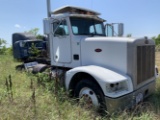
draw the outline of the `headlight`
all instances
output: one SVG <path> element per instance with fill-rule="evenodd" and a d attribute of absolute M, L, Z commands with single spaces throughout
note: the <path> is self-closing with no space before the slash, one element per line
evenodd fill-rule
<path fill-rule="evenodd" d="M 107 92 L 109 93 L 113 93 L 118 92 L 127 91 L 128 89 L 128 87 L 126 81 L 121 81 L 123 82 L 111 83 L 106 85 Z"/>

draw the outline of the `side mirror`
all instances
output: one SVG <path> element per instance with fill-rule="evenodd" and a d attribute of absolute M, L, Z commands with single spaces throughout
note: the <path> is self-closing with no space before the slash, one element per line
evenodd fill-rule
<path fill-rule="evenodd" d="M 112 37 L 115 36 L 120 36 L 118 37 L 123 36 L 124 28 L 124 27 L 123 23 L 112 23 L 110 24 L 106 24 L 105 26 L 106 36 L 109 36 L 107 37 L 112 36 Z"/>
<path fill-rule="evenodd" d="M 124 24 L 123 23 L 119 23 L 118 26 L 118 36 L 123 36 L 124 30 Z"/>
<path fill-rule="evenodd" d="M 43 21 L 43 28 L 44 34 L 50 34 L 50 23 L 49 19 L 45 18 Z"/>

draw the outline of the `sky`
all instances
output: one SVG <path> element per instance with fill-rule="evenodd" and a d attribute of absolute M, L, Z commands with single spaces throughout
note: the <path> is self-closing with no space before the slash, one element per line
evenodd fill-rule
<path fill-rule="evenodd" d="M 100 17 L 101 17 L 106 20 L 107 20 L 107 23 L 124 23 L 124 37 L 125 35 L 130 34 L 134 37 L 142 37 L 146 36 L 150 37 L 157 36 L 160 34 L 160 0 L 50 0 L 51 2 L 51 10 L 53 11 L 58 8 L 66 5 L 70 5 L 75 6 L 91 9 L 100 13 L 101 13 Z M 11 39 L 11 37 L 13 33 L 17 32 L 21 32 L 28 31 L 34 28 L 39 28 L 39 34 L 43 34 L 43 19 L 47 17 L 47 8 L 46 1 L 48 0 L 0 0 L 0 38 L 5 39 L 7 42 L 7 46 L 11 46 L 12 37 Z"/>

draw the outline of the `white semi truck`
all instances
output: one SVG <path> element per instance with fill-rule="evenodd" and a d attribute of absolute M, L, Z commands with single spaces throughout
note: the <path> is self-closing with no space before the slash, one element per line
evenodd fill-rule
<path fill-rule="evenodd" d="M 56 71 L 64 71 L 64 83 L 67 90 L 71 92 L 72 95 L 78 98 L 83 98 L 88 105 L 94 105 L 98 109 L 107 109 L 108 112 L 112 112 L 115 110 L 133 107 L 140 102 L 153 93 L 155 89 L 156 75 L 159 74 L 155 72 L 155 45 L 154 41 L 146 37 L 138 39 L 129 37 L 122 37 L 123 28 L 122 24 L 118 24 L 118 38 L 113 35 L 113 24 L 108 24 L 104 25 L 105 20 L 99 17 L 99 13 L 94 11 L 78 7 L 66 6 L 49 13 L 51 15 L 43 20 L 44 24 L 44 33 L 49 36 L 49 42 L 51 65 L 56 68 Z M 109 33 L 113 36 L 109 37 Z M 110 27 L 112 30 L 109 30 Z"/>

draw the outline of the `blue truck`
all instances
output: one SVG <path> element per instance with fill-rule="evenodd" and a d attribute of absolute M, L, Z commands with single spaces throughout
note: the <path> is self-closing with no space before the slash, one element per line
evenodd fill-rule
<path fill-rule="evenodd" d="M 37 39 L 35 38 L 37 37 L 31 34 L 25 33 L 13 33 L 12 35 L 12 39 L 13 55 L 15 59 L 18 59 L 24 61 L 25 61 L 31 57 L 35 55 L 31 52 L 31 48 L 33 44 L 36 49 L 37 47 L 37 50 L 42 51 L 46 51 L 46 42 L 45 40 Z"/>

